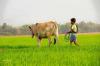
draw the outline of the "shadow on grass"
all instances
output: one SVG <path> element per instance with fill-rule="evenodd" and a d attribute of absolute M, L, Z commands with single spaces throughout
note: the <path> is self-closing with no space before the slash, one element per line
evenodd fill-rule
<path fill-rule="evenodd" d="M 14 46 L 6 45 L 4 46 L 0 46 L 0 49 L 31 49 L 38 50 L 36 49 L 40 50 L 44 50 L 43 51 L 47 50 L 54 51 L 52 50 L 59 51 L 65 50 L 68 51 L 74 51 L 78 50 L 79 52 L 79 48 L 75 46 L 62 46 L 52 45 L 51 47 L 47 46 L 44 46 L 38 47 L 34 45 L 35 46 L 26 46 L 22 45 Z"/>
<path fill-rule="evenodd" d="M 6 48 L 11 49 L 19 49 L 30 48 L 36 48 L 38 46 L 19 46 L 21 45 L 17 46 L 9 46 L 5 45 L 7 46 L 0 46 L 0 48 L 4 49 L 8 49 Z"/>

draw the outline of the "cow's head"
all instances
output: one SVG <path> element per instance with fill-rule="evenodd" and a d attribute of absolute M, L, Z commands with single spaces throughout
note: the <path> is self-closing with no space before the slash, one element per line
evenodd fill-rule
<path fill-rule="evenodd" d="M 32 38 L 34 37 L 34 31 L 35 33 L 34 28 L 34 26 L 29 26 L 30 32 L 31 30 Z"/>

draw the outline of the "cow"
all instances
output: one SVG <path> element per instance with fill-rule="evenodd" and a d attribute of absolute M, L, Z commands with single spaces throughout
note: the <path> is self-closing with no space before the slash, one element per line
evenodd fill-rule
<path fill-rule="evenodd" d="M 51 41 L 51 36 L 55 36 L 54 39 L 54 43 L 55 45 L 58 39 L 58 26 L 57 22 L 53 21 L 46 21 L 48 22 L 41 23 L 37 23 L 30 26 L 29 27 L 30 30 L 32 34 L 32 39 L 35 35 L 36 39 L 37 37 L 38 47 L 40 47 L 40 43 L 43 38 L 47 38 L 49 43 L 49 48 L 52 42 Z"/>

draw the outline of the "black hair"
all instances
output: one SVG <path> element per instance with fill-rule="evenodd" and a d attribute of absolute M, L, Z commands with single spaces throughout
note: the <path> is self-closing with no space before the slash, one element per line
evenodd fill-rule
<path fill-rule="evenodd" d="M 76 22 L 76 18 L 71 18 L 71 22 Z"/>

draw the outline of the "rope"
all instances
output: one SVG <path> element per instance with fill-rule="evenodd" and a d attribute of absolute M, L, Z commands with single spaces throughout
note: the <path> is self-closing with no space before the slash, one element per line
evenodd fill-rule
<path fill-rule="evenodd" d="M 68 42 L 70 37 L 70 34 L 65 34 L 64 39 L 67 43 Z"/>

